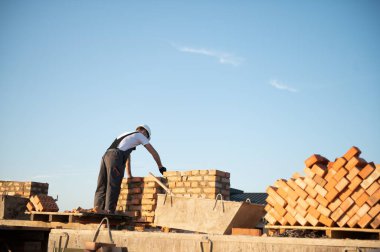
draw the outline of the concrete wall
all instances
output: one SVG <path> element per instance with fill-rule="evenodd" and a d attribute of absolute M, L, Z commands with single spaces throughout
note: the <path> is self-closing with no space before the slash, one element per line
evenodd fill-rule
<path fill-rule="evenodd" d="M 264 237 L 236 236 L 174 233 L 148 232 L 112 231 L 113 239 L 118 246 L 125 248 L 124 251 L 132 252 L 136 251 L 141 252 L 145 251 L 150 252 L 162 251 L 169 252 L 179 252 L 212 251 L 217 252 L 248 251 L 289 252 L 310 252 L 361 251 L 380 251 L 380 241 L 373 241 L 353 240 L 294 238 Z M 58 244 L 59 238 L 65 231 L 69 236 L 69 243 L 68 248 L 83 248 L 85 242 L 93 240 L 94 231 L 86 230 L 65 230 L 53 229 L 50 234 L 49 239 L 49 252 L 53 252 L 53 243 Z M 107 231 L 101 231 L 98 237 L 98 241 L 105 242 L 109 242 Z"/>

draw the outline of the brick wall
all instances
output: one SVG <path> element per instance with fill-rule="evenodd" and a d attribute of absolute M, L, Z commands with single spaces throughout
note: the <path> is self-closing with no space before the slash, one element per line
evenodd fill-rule
<path fill-rule="evenodd" d="M 215 199 L 218 193 L 222 194 L 224 200 L 229 200 L 230 194 L 230 173 L 217 170 L 192 170 L 190 171 L 173 171 L 165 172 L 163 178 L 158 176 L 158 179 L 169 187 L 176 196 L 204 198 Z M 153 223 L 154 219 L 157 200 L 157 194 L 163 194 L 166 192 L 150 177 L 134 177 L 130 179 L 123 179 L 116 210 L 132 217 L 133 221 L 137 223 Z"/>
<path fill-rule="evenodd" d="M 48 183 L 30 182 L 6 181 L 0 181 L 0 194 L 4 195 L 17 196 L 25 197 L 29 198 L 30 196 L 38 194 L 42 194 L 47 195 L 48 193 L 48 189 L 49 185 Z"/>
<path fill-rule="evenodd" d="M 222 194 L 224 200 L 229 200 L 230 196 L 230 173 L 217 170 L 192 170 L 190 171 L 173 171 L 165 172 L 164 176 L 167 180 L 168 186 L 176 196 L 194 197 L 201 198 L 215 199 L 218 194 Z"/>
<path fill-rule="evenodd" d="M 134 177 L 130 179 L 123 179 L 120 193 L 117 205 L 116 211 L 122 212 L 132 218 L 134 222 L 151 223 L 154 221 L 154 211 L 156 207 L 157 194 L 165 193 L 163 189 L 150 177 Z M 160 181 L 165 181 L 159 177 Z"/>

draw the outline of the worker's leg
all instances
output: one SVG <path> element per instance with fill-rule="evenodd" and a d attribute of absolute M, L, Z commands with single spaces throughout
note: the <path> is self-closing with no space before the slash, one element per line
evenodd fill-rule
<path fill-rule="evenodd" d="M 104 160 L 104 155 L 101 160 L 100 169 L 98 177 L 97 187 L 96 189 L 94 203 L 94 207 L 98 207 L 99 210 L 103 210 L 105 206 L 105 200 L 106 196 L 107 184 L 108 179 L 106 166 Z"/>
<path fill-rule="evenodd" d="M 112 151 L 112 155 L 108 156 L 106 161 L 108 174 L 108 182 L 106 196 L 105 206 L 105 210 L 108 210 L 113 213 L 116 209 L 118 199 L 120 192 L 120 187 L 124 176 L 125 166 L 124 160 L 121 154 L 117 151 Z"/>

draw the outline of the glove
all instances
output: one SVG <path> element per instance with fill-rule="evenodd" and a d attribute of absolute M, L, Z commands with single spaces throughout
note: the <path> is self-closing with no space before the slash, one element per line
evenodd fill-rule
<path fill-rule="evenodd" d="M 160 167 L 162 168 L 159 168 L 160 173 L 163 175 L 163 173 L 167 171 L 168 170 L 164 167 Z"/>

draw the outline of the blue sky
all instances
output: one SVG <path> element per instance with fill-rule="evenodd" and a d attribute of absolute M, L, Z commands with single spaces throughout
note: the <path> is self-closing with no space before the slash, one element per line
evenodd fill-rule
<path fill-rule="evenodd" d="M 158 150 L 164 165 L 170 170 L 217 169 L 231 172 L 231 186 L 249 192 L 263 191 L 278 178 L 288 179 L 295 172 L 302 172 L 306 158 L 317 152 L 330 159 L 343 155 L 352 145 L 359 146 L 366 160 L 380 163 L 380 22 L 378 1 L 122 1 L 0 1 L 0 179 L 10 180 L 48 182 L 50 195 L 59 195 L 59 205 L 62 211 L 80 206 L 88 208 L 92 205 L 101 156 L 116 136 L 125 131 L 133 130 L 136 125 L 146 122 L 152 129 L 152 145 Z M 151 171 L 158 174 L 155 162 L 142 146 L 132 154 L 132 171 L 134 176 L 145 176 Z"/>

